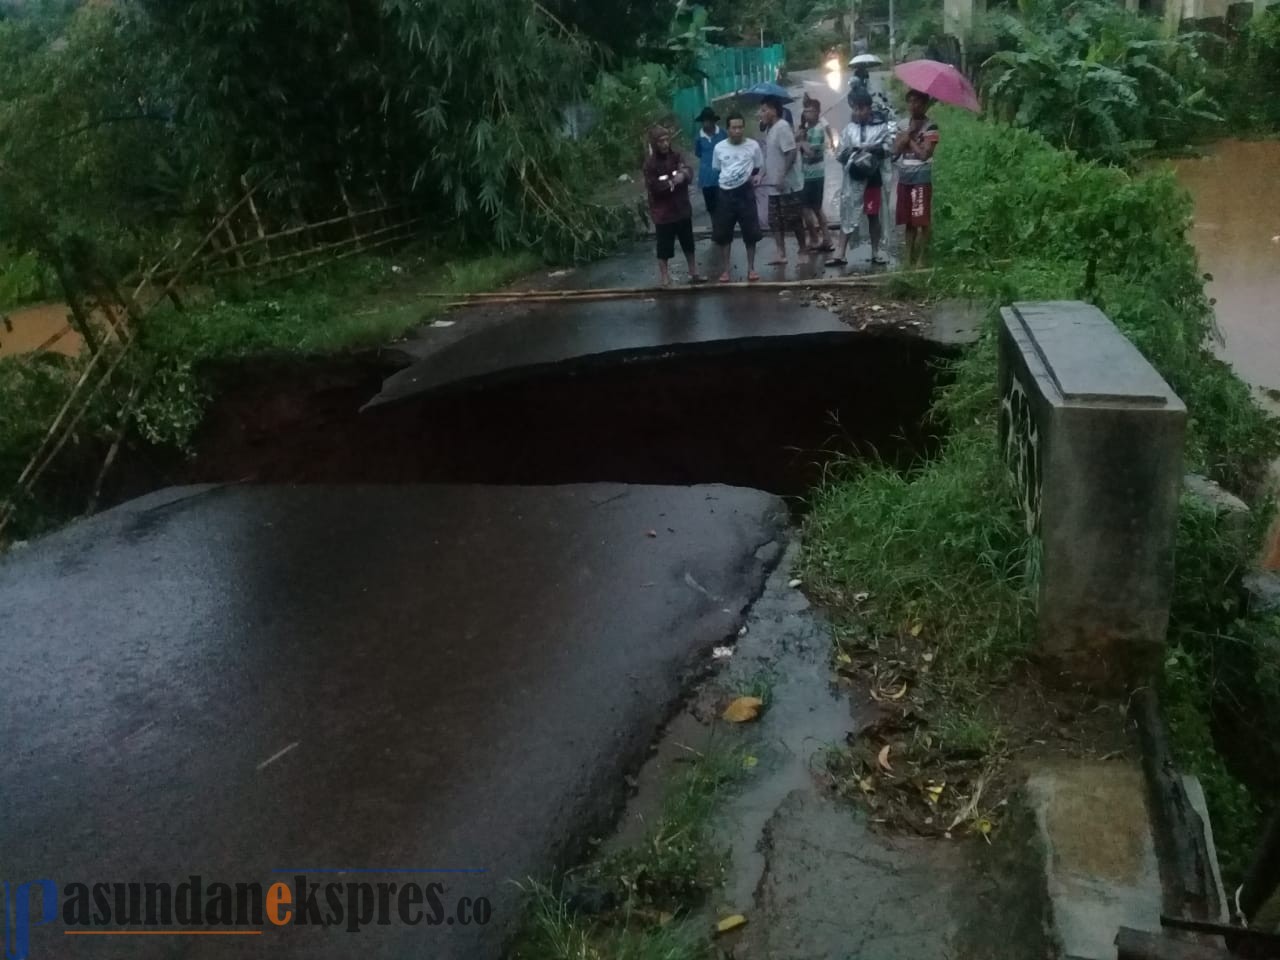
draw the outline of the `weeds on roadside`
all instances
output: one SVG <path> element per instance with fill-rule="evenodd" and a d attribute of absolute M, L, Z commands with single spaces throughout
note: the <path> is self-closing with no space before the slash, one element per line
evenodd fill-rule
<path fill-rule="evenodd" d="M 744 771 L 743 754 L 739 749 L 714 744 L 698 755 L 667 785 L 659 815 L 641 842 L 591 863 L 580 873 L 583 884 L 598 890 L 623 913 L 678 914 L 699 903 L 706 893 L 723 882 L 728 854 L 716 845 L 712 829 L 715 812 L 726 791 L 739 781 Z"/>
<path fill-rule="evenodd" d="M 710 891 L 723 883 L 729 855 L 714 842 L 713 821 L 721 799 L 744 776 L 744 754 L 737 748 L 714 743 L 694 757 L 667 785 L 658 817 L 639 842 L 599 858 L 572 872 L 559 890 L 532 881 L 524 889 L 529 898 L 525 925 L 511 954 L 520 960 L 696 960 L 710 954 L 706 931 L 686 922 L 688 914 L 703 902 Z"/>
<path fill-rule="evenodd" d="M 525 929 L 511 953 L 513 960 L 701 960 L 709 955 L 710 947 L 704 934 L 682 923 L 634 928 L 626 926 L 606 927 L 571 909 L 565 900 L 545 885 L 532 883 L 522 888 L 528 899 L 528 917 Z"/>

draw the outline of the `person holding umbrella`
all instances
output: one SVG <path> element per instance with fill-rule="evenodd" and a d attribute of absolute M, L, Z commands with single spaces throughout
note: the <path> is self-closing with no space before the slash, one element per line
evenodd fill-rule
<path fill-rule="evenodd" d="M 695 120 L 701 126 L 695 142 L 695 154 L 699 162 L 699 185 L 702 191 L 707 212 L 714 219 L 718 194 L 718 174 L 713 165 L 715 147 L 727 138 L 727 134 L 718 125 L 719 119 L 712 107 L 707 106 Z"/>
<path fill-rule="evenodd" d="M 921 266 L 926 258 L 932 223 L 932 164 L 939 140 L 938 126 L 928 116 L 928 108 L 935 99 L 979 114 L 981 108 L 977 95 L 969 81 L 953 66 L 932 60 L 924 59 L 902 64 L 895 68 L 895 74 L 909 89 L 907 100 L 910 116 L 899 128 L 893 147 L 899 177 L 897 215 L 897 224 L 906 227 L 907 263 Z"/>
<path fill-rule="evenodd" d="M 907 265 L 923 266 L 927 255 L 932 219 L 932 162 L 939 140 L 939 127 L 926 115 L 931 99 L 921 91 L 911 90 L 907 95 L 909 118 L 900 126 L 893 148 L 898 173 L 897 224 L 905 228 Z"/>

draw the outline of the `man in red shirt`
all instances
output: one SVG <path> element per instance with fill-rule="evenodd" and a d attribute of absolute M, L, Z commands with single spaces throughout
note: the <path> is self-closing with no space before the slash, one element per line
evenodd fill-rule
<path fill-rule="evenodd" d="M 650 130 L 651 153 L 644 164 L 644 176 L 647 189 L 650 215 L 657 234 L 657 255 L 661 285 L 666 286 L 671 283 L 669 261 L 674 255 L 677 239 L 687 260 L 690 283 L 702 283 L 704 279 L 697 271 L 689 187 L 693 179 L 692 169 L 681 153 L 672 148 L 670 132 L 661 126 Z"/>

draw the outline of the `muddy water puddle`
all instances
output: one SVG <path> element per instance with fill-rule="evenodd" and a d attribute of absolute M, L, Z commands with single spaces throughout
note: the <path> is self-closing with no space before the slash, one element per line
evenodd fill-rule
<path fill-rule="evenodd" d="M 82 346 L 82 340 L 70 327 L 68 319 L 68 307 L 62 303 L 50 303 L 23 307 L 8 311 L 0 311 L 0 357 L 17 355 L 42 349 L 49 350 L 69 356 L 77 356 Z"/>
<path fill-rule="evenodd" d="M 1221 141 L 1205 158 L 1184 159 L 1173 162 L 1178 179 L 1192 194 L 1195 204 L 1195 220 L 1191 235 L 1203 270 L 1214 277 L 1207 290 L 1216 301 L 1217 320 L 1226 341 L 1219 352 L 1247 382 L 1262 389 L 1280 389 L 1280 142 Z"/>

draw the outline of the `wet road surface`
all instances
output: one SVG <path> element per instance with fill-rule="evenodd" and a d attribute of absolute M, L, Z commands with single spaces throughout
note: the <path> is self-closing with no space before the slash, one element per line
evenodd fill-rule
<path fill-rule="evenodd" d="M 448 903 L 461 896 L 490 898 L 494 916 L 488 927 L 376 928 L 359 934 L 290 927 L 249 938 L 137 939 L 64 938 L 57 926 L 35 930 L 32 957 L 495 957 L 516 916 L 519 893 L 510 881 L 545 873 L 587 829 L 609 821 L 625 769 L 637 763 L 681 688 L 682 675 L 736 628 L 775 558 L 785 516 L 780 500 L 761 493 L 728 487 L 633 487 L 600 484 L 562 487 L 229 487 L 161 492 L 34 543 L 0 562 L 0 785 L 0 852 L 4 879 L 82 882 L 213 880 L 270 884 L 299 870 L 475 869 L 484 874 L 412 878 L 446 882 Z M 339 880 L 405 880 L 405 875 L 361 875 Z"/>
<path fill-rule="evenodd" d="M 722 295 L 672 296 L 658 300 L 546 305 L 513 322 L 479 326 L 475 334 L 423 355 L 419 362 L 388 380 L 372 406 L 447 387 L 473 387 L 504 379 L 528 377 L 562 364 L 592 360 L 610 364 L 674 353 L 686 358 L 698 351 L 723 351 L 816 342 L 821 343 L 851 337 L 854 332 L 828 311 L 797 306 L 793 301 L 765 295 L 726 293 Z"/>

